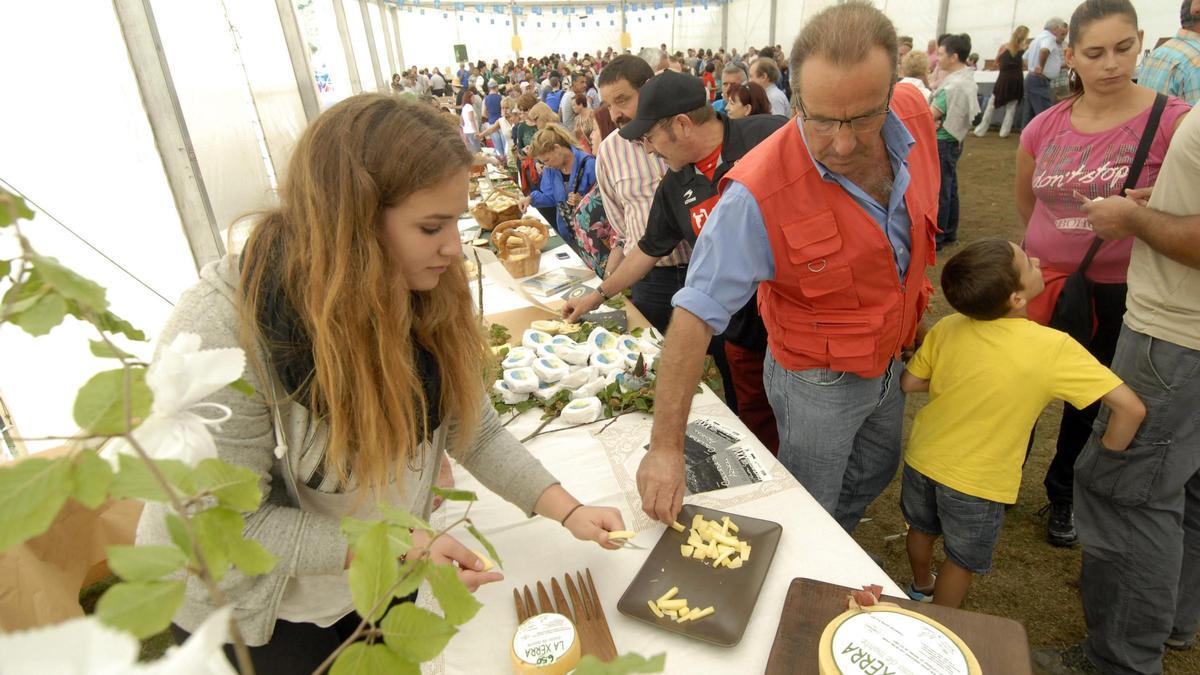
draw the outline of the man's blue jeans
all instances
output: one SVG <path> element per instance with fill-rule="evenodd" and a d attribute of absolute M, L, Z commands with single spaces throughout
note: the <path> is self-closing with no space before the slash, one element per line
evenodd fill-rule
<path fill-rule="evenodd" d="M 962 154 L 963 144 L 957 141 L 944 140 L 939 138 L 937 142 L 941 178 L 939 194 L 938 226 L 940 231 L 936 236 L 937 244 L 946 244 L 956 242 L 959 222 L 959 202 L 957 172 L 957 164 Z"/>
<path fill-rule="evenodd" d="M 853 531 L 867 508 L 895 476 L 901 456 L 901 438 L 905 398 L 898 384 L 903 367 L 899 360 L 893 360 L 885 374 L 875 378 L 863 378 L 853 374 L 821 369 L 788 371 L 768 353 L 764 373 L 766 391 L 777 420 L 780 440 L 779 459 L 810 494 L 848 533 Z"/>
<path fill-rule="evenodd" d="M 1024 82 L 1024 90 L 1021 107 L 1022 113 L 1021 120 L 1022 130 L 1026 127 L 1032 119 L 1053 105 L 1053 97 L 1050 80 L 1044 76 L 1031 72 L 1026 75 Z"/>

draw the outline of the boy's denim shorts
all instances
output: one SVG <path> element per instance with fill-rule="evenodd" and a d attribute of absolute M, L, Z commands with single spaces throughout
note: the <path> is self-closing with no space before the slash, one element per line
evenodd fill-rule
<path fill-rule="evenodd" d="M 1002 526 L 1005 513 L 1004 504 L 966 494 L 939 483 L 905 464 L 903 471 L 901 498 L 901 510 L 910 527 L 932 536 L 943 535 L 946 556 L 960 567 L 975 574 L 986 574 L 992 566 L 992 554 Z"/>

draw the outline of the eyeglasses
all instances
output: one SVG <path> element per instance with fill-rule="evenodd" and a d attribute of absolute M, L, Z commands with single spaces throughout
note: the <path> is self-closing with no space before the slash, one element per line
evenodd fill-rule
<path fill-rule="evenodd" d="M 890 88 L 883 110 L 847 119 L 836 119 L 809 117 L 801 98 L 797 95 L 797 101 L 803 122 L 808 125 L 810 130 L 816 135 L 829 136 L 837 134 L 843 124 L 848 125 L 854 133 L 866 133 L 878 131 L 883 125 L 890 110 L 890 103 L 893 92 Z"/>

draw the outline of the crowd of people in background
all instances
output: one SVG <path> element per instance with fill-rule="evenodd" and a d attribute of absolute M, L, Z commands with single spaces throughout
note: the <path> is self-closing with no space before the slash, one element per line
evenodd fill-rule
<path fill-rule="evenodd" d="M 567 302 L 563 316 L 574 320 L 627 289 L 640 312 L 669 339 L 663 362 L 689 374 L 705 353 L 714 358 L 729 406 L 848 532 L 897 472 L 904 391 L 932 391 L 904 459 L 902 511 L 910 524 L 911 598 L 958 606 L 973 574 L 987 573 L 1006 505 L 1013 503 L 1037 415 L 1049 399 L 1066 399 L 1053 460 L 1045 478 L 1048 543 L 1058 546 L 1084 545 L 1082 596 L 1090 636 L 1083 644 L 1047 657 L 1063 672 L 1154 672 L 1164 647 L 1191 648 L 1200 622 L 1200 435 L 1178 392 L 1200 394 L 1198 276 L 1195 186 L 1200 184 L 1200 120 L 1186 114 L 1200 101 L 1200 1 L 1183 0 L 1178 34 L 1143 51 L 1136 13 L 1128 0 L 1086 0 L 1068 20 L 1050 16 L 1037 34 L 1021 25 L 983 66 L 968 34 L 941 34 L 919 50 L 878 11 L 855 1 L 824 11 L 807 25 L 788 54 L 780 45 L 734 49 L 603 51 L 409 70 L 392 78 L 395 91 L 445 108 L 473 152 L 489 145 L 517 177 L 527 205 L 537 208 L 602 280 L 593 293 Z M 929 332 L 919 320 L 931 289 L 923 274 L 937 252 L 959 243 L 960 225 L 958 166 L 969 133 L 984 138 L 997 123 L 1001 139 L 1017 131 L 1015 203 L 1026 228 L 1020 247 L 993 240 L 964 246 L 945 268 L 942 289 L 959 317 Z M 669 443 L 695 384 L 663 375 L 653 438 L 638 479 L 647 513 L 662 520 L 678 508 L 673 460 L 653 450 Z M 1086 275 L 1083 302 L 1093 308 L 1094 330 L 1077 343 L 1048 328 L 1072 275 Z M 1032 348 L 1045 382 L 988 380 L 977 368 L 980 352 L 1017 360 Z M 987 464 L 955 456 L 973 442 L 995 450 Z M 938 577 L 929 565 L 932 544 L 944 536 L 947 560 Z M 976 75 L 981 68 L 998 71 L 989 96 L 981 97 Z M 1128 446 L 1128 477 L 1102 471 Z M 981 391 L 1026 402 L 1011 409 L 978 399 Z M 1012 414 L 974 420 L 983 405 Z M 1007 429 L 988 442 L 978 424 Z M 845 390 L 836 403 L 821 398 L 835 386 Z M 875 251 L 864 232 L 883 229 Z M 1166 223 L 1156 234 L 1131 223 Z M 947 419 L 977 430 L 967 439 Z M 776 171 L 793 163 L 816 172 Z"/>

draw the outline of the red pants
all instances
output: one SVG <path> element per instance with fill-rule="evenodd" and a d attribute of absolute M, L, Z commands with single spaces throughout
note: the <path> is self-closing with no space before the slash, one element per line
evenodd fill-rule
<path fill-rule="evenodd" d="M 766 394 L 763 378 L 763 366 L 766 353 L 744 349 L 725 340 L 725 351 L 737 398 L 738 415 L 741 420 L 774 455 L 778 455 L 779 439 L 776 420 Z"/>

